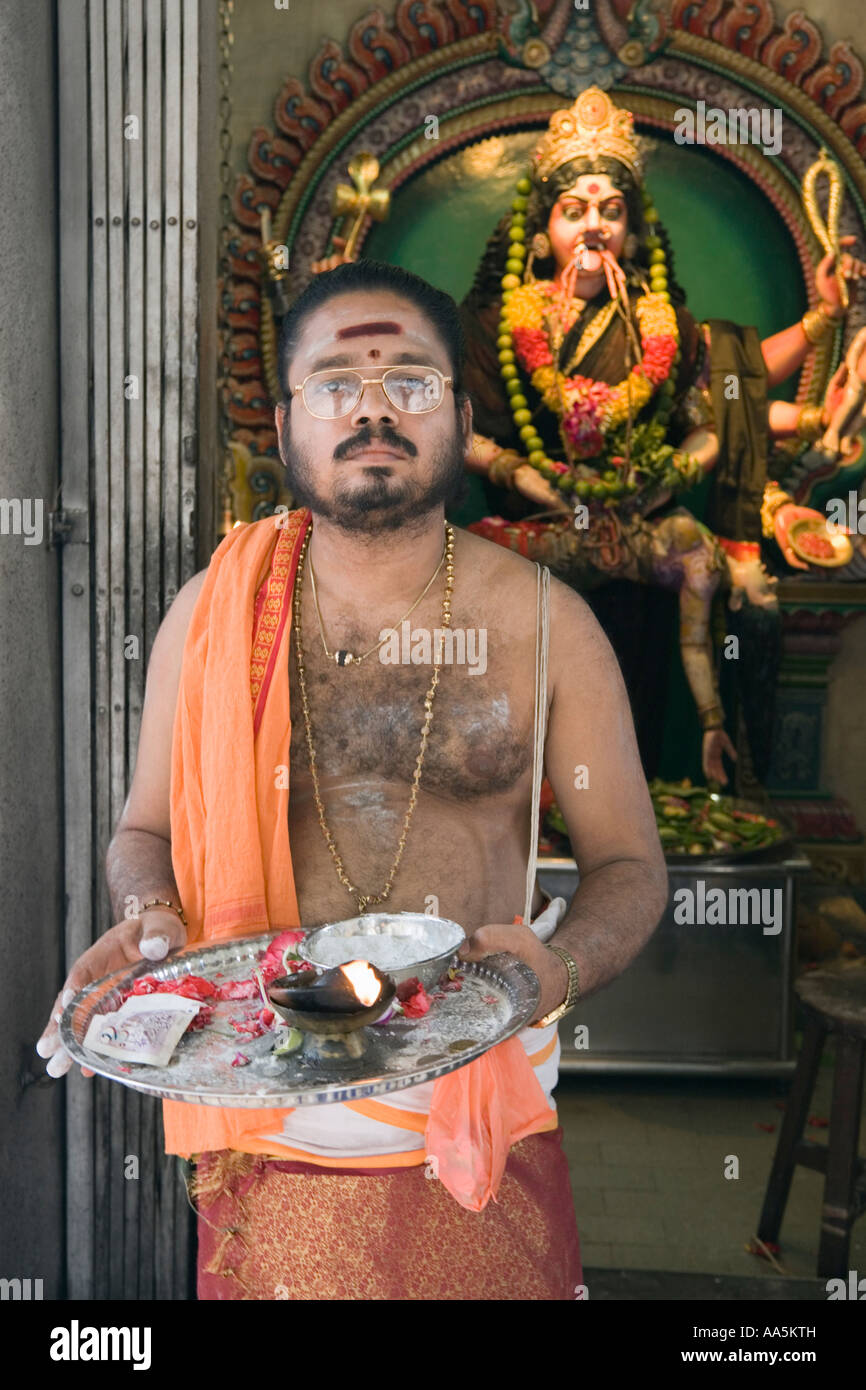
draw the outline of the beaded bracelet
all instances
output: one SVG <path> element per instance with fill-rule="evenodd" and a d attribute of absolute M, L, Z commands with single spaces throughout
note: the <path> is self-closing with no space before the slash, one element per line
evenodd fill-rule
<path fill-rule="evenodd" d="M 140 912 L 142 913 L 150 908 L 157 907 L 162 907 L 170 909 L 178 915 L 184 926 L 188 928 L 188 922 L 182 907 L 165 900 L 156 899 L 152 899 L 142 905 Z"/>

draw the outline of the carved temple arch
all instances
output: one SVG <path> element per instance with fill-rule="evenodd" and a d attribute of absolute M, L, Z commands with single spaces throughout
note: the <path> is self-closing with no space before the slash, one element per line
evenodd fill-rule
<path fill-rule="evenodd" d="M 296 77 L 285 83 L 275 102 L 275 130 L 255 129 L 248 146 L 250 173 L 239 176 L 232 205 L 236 222 L 230 241 L 231 277 L 222 287 L 223 403 L 231 449 L 223 485 L 233 500 L 224 522 L 258 516 L 285 501 L 271 413 L 277 386 L 274 313 L 262 286 L 260 217 L 266 207 L 272 215 L 274 239 L 287 246 L 293 295 L 308 281 L 310 260 L 325 254 L 337 226 L 331 210 L 332 193 L 352 155 L 369 148 L 381 163 L 379 185 L 396 195 L 423 171 L 458 149 L 497 134 L 543 128 L 554 110 L 574 99 L 556 80 L 551 54 L 564 44 L 578 60 L 586 47 L 571 0 L 537 0 L 538 25 L 534 31 L 525 1 L 400 0 L 390 20 L 378 8 L 352 26 L 344 49 L 328 39 L 310 65 L 306 90 Z M 799 202 L 799 181 L 823 144 L 842 169 L 847 193 L 842 233 L 866 233 L 866 105 L 860 100 L 863 66 L 847 44 L 834 44 L 827 58 L 815 24 L 795 14 L 777 26 L 768 0 L 677 0 L 669 12 L 654 10 L 643 0 L 634 9 L 631 31 L 625 25 L 623 0 L 603 0 L 593 11 L 591 38 L 596 66 L 607 53 L 612 96 L 634 111 L 639 129 L 671 132 L 677 110 L 701 100 L 726 109 L 757 101 L 782 108 L 793 133 L 783 161 L 752 146 L 714 148 L 713 152 L 737 167 L 773 205 L 796 249 L 807 294 L 811 296 L 811 269 L 821 254 Z M 812 356 L 799 382 L 798 399 L 818 399 L 843 345 L 837 342 Z M 438 118 L 438 140 L 425 137 L 425 118 Z M 810 478 L 794 478 L 799 496 L 808 496 Z M 849 315 L 848 336 L 861 326 L 862 312 Z M 600 79 L 597 65 L 583 84 Z"/>

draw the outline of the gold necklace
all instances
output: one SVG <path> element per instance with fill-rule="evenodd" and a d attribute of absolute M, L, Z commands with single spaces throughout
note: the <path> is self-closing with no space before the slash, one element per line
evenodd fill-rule
<path fill-rule="evenodd" d="M 310 558 L 310 570 L 312 591 L 324 653 L 327 659 L 333 659 L 340 668 L 352 664 L 358 664 L 383 646 L 392 633 L 396 632 L 398 626 L 410 616 L 429 590 L 439 573 L 445 560 L 445 549 L 443 555 L 433 574 L 423 590 L 410 608 L 403 616 L 385 635 L 379 642 L 365 652 L 357 656 L 343 649 L 332 652 L 328 650 L 321 614 L 318 602 L 314 568 Z"/>
<path fill-rule="evenodd" d="M 379 894 L 363 894 L 348 878 L 327 821 L 320 792 L 307 689 L 301 630 L 301 600 L 304 564 L 311 531 L 307 532 L 300 553 L 294 593 L 294 627 L 299 681 L 311 775 L 319 821 L 340 881 L 356 900 L 359 915 L 364 913 L 369 905 L 384 902 L 390 894 L 404 850 L 410 824 L 416 805 L 421 772 L 432 720 L 434 698 L 439 682 L 445 636 L 443 631 L 451 625 L 451 601 L 454 585 L 454 528 L 446 521 L 446 540 L 443 558 L 446 568 L 446 575 L 441 624 L 443 630 L 434 662 L 433 678 L 424 700 L 424 715 L 419 752 L 416 759 L 409 802 L 395 858 L 383 888 Z"/>

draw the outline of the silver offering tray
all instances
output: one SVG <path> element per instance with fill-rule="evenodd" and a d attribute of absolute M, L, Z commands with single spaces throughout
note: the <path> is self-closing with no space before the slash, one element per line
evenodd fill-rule
<path fill-rule="evenodd" d="M 420 1018 L 397 1017 L 367 1029 L 368 1048 L 362 1057 L 310 1061 L 301 1050 L 279 1058 L 271 1056 L 276 1034 L 270 1031 L 252 1040 L 236 1033 L 228 1023 L 252 1020 L 263 1006 L 260 998 L 217 1002 L 210 1025 L 183 1035 L 167 1068 L 131 1063 L 125 1065 L 84 1048 L 83 1041 L 92 1016 L 120 1008 L 123 993 L 145 974 L 162 981 L 196 974 L 216 983 L 247 979 L 277 933 L 268 933 L 211 945 L 188 948 L 155 965 L 146 961 L 120 970 L 84 988 L 64 1010 L 59 1026 L 62 1044 L 74 1061 L 105 1077 L 155 1097 L 232 1108 L 285 1108 L 363 1099 L 419 1085 L 460 1068 L 529 1024 L 541 996 L 535 972 L 507 952 L 474 963 L 461 963 L 462 989 L 432 1002 L 429 1012 Z M 238 1052 L 251 1059 L 248 1065 L 231 1065 Z"/>

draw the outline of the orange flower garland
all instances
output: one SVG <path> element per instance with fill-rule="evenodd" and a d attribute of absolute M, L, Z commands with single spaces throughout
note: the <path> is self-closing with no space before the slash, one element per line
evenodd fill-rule
<path fill-rule="evenodd" d="M 641 338 L 643 359 L 622 382 L 612 386 L 585 376 L 566 377 L 555 369 L 550 342 L 549 319 L 554 306 L 561 312 L 562 297 L 553 281 L 538 281 L 515 288 L 503 312 L 515 353 L 547 407 L 562 416 L 562 428 L 578 458 L 593 458 L 601 452 L 606 433 L 626 420 L 630 407 L 633 417 L 649 402 L 656 388 L 668 378 L 680 343 L 675 309 L 657 293 L 644 294 L 634 304 Z"/>

